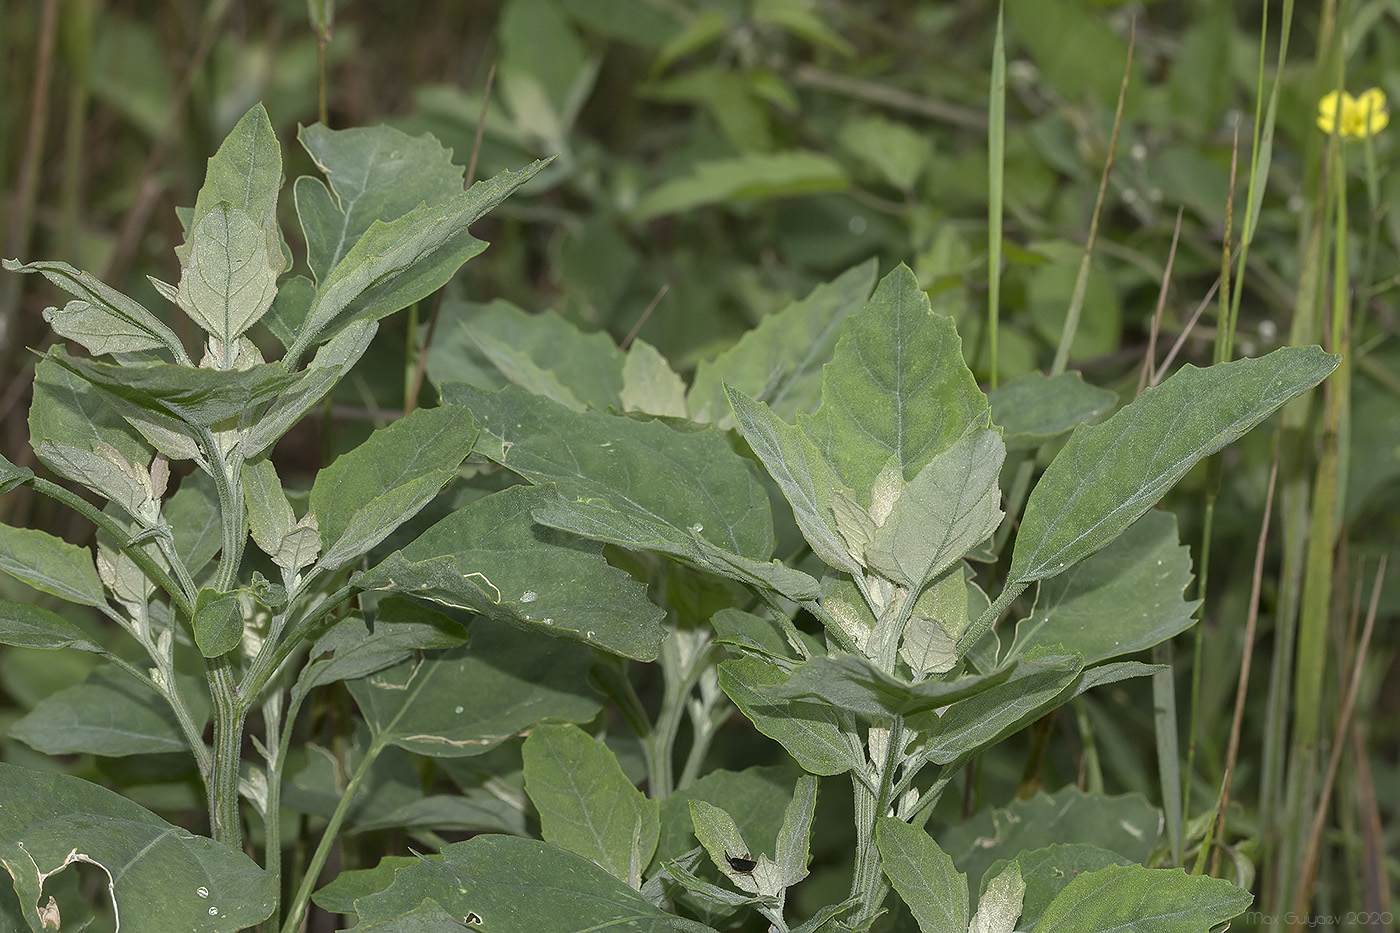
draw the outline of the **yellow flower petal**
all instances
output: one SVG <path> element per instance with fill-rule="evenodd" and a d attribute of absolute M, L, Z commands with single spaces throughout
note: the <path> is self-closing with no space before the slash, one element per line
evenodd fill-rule
<path fill-rule="evenodd" d="M 1319 129 L 1328 134 L 1336 133 L 1344 138 L 1360 139 L 1377 134 L 1389 124 L 1385 93 L 1378 88 L 1371 88 L 1355 98 L 1345 91 L 1332 91 L 1319 100 L 1317 123 Z"/>

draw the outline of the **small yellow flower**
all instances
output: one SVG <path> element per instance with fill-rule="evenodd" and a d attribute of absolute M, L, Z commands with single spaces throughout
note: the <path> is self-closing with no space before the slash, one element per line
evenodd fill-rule
<path fill-rule="evenodd" d="M 1343 138 L 1363 138 L 1377 134 L 1388 125 L 1387 101 L 1384 92 L 1378 88 L 1371 88 L 1354 98 L 1346 91 L 1332 91 L 1320 99 L 1317 126 L 1330 136 L 1334 131 Z"/>

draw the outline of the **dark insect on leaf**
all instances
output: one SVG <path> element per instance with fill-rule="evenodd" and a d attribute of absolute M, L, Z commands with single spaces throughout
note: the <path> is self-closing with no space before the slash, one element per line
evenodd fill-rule
<path fill-rule="evenodd" d="M 752 859 L 747 856 L 741 857 L 730 856 L 726 854 L 727 860 L 734 871 L 746 874 L 753 871 L 757 864 L 756 860 Z"/>

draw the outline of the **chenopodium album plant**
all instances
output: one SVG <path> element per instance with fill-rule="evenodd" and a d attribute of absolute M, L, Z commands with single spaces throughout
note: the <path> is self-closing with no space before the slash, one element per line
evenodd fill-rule
<path fill-rule="evenodd" d="M 37 590 L 93 609 L 127 633 L 149 660 L 134 662 L 46 607 L 0 602 L 0 644 L 97 652 L 110 662 L 84 684 L 43 701 L 13 731 L 47 754 L 191 751 L 207 790 L 212 839 L 191 835 L 114 792 L 66 775 L 0 764 L 0 856 L 17 894 L 0 913 L 37 931 L 55 926 L 60 908 L 44 884 L 74 861 L 102 868 L 122 930 L 237 930 L 273 917 L 296 930 L 336 834 L 389 748 L 446 761 L 482 755 L 522 733 L 523 786 L 544 838 L 528 838 L 527 823 L 439 797 L 380 819 L 413 831 L 502 829 L 343 876 L 314 895 L 323 909 L 357 915 L 360 929 L 576 930 L 608 925 L 695 931 L 739 924 L 753 910 L 775 931 L 864 930 L 889 908 L 891 885 L 922 930 L 1100 930 L 1155 916 L 1163 929 L 1204 930 L 1243 911 L 1250 896 L 1226 881 L 1149 868 L 1092 844 L 1017 852 L 970 881 L 924 829 L 947 783 L 978 753 L 1090 688 L 1155 670 L 1125 657 L 1190 626 L 1189 567 L 1171 515 L 1148 510 L 1185 471 L 1327 376 L 1337 360 L 1317 348 L 1284 348 L 1260 359 L 1182 370 L 1095 426 L 1112 397 L 1072 376 L 1036 377 L 984 396 L 963 361 L 958 335 L 901 265 L 876 285 L 873 262 L 854 269 L 764 323 L 685 383 L 641 340 L 626 351 L 548 315 L 525 316 L 501 303 L 481 308 L 434 346 L 429 367 L 443 400 L 380 430 L 318 474 L 307 496 L 287 496 L 268 452 L 363 354 L 383 316 L 432 292 L 484 246 L 466 227 L 528 179 L 538 165 L 462 189 L 462 172 L 435 141 L 390 131 L 303 129 L 300 139 L 330 183 L 303 177 L 293 186 L 312 279 L 292 275 L 275 217 L 282 162 L 266 115 L 255 107 L 218 150 L 187 225 L 178 286 L 156 286 L 208 334 L 199 365 L 155 314 L 63 263 L 5 264 L 44 275 L 77 297 L 47 318 L 92 359 L 51 349 L 37 366 L 30 422 L 34 453 L 54 471 L 109 500 L 105 509 L 2 459 L 0 491 L 24 485 L 65 503 L 98 525 L 97 554 L 35 529 L 0 527 L 0 567 Z M 358 760 L 290 902 L 279 914 L 283 792 L 297 713 L 314 690 L 345 680 L 365 720 Z M 806 876 L 819 779 L 848 775 L 855 802 L 854 870 L 848 896 L 795 920 L 786 893 Z M 755 805 L 774 770 L 700 772 L 731 703 L 803 769 L 776 810 Z M 1020 515 L 1008 571 L 989 599 L 975 570 L 1006 541 L 999 479 L 1007 465 L 1073 428 Z M 470 453 L 524 481 L 473 499 L 387 555 L 379 546 L 454 480 Z M 572 723 L 598 722 L 597 682 L 615 702 L 640 746 L 648 794 L 626 777 L 612 748 Z M 658 661 L 665 686 L 653 716 L 625 660 Z M 806 542 L 794 561 L 775 561 L 775 504 Z M 269 364 L 244 333 L 260 319 L 287 351 Z M 993 628 L 1033 583 L 1035 608 L 1005 636 Z M 262 866 L 244 853 L 243 819 L 256 816 Z M 691 747 L 678 777 L 673 771 L 680 722 L 689 717 Z M 151 691 L 169 704 L 169 720 L 149 721 Z M 193 466 L 167 496 L 174 461 Z M 647 600 L 646 576 L 666 609 Z"/>

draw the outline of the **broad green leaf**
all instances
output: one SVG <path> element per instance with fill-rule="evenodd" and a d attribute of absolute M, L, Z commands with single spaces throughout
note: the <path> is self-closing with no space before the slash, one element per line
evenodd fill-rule
<path fill-rule="evenodd" d="M 0 569 L 36 589 L 78 604 L 99 607 L 106 607 L 106 598 L 94 565 L 92 552 L 86 548 L 70 544 L 57 537 L 36 529 L 26 529 L 0 524 Z"/>
<path fill-rule="evenodd" d="M 573 725 L 543 725 L 533 729 L 523 744 L 525 789 L 540 814 L 542 836 L 546 841 L 589 859 L 634 889 L 640 889 L 643 871 L 653 857 L 659 834 L 659 803 L 640 792 L 623 773 L 611 750 Z"/>
<path fill-rule="evenodd" d="M 292 345 L 315 295 L 315 286 L 309 278 L 298 275 L 285 278 L 280 282 L 272 306 L 260 321 L 272 332 L 284 349 Z"/>
<path fill-rule="evenodd" d="M 989 425 L 988 403 L 962 358 L 961 342 L 950 318 L 933 312 L 928 299 L 907 267 L 900 265 L 882 280 L 865 308 L 845 321 L 832 360 L 823 368 L 822 405 L 814 415 L 799 415 L 798 426 L 816 445 L 843 484 L 861 498 L 869 497 L 876 478 L 892 457 L 901 479 L 910 480 L 940 453 L 974 430 Z"/>
<path fill-rule="evenodd" d="M 1104 546 L 1147 510 L 1199 460 L 1223 448 L 1294 397 L 1321 382 L 1337 365 L 1339 358 L 1315 347 L 1284 347 L 1259 359 L 1244 359 L 1200 369 L 1187 365 L 1099 425 L 1079 427 L 1049 466 L 1030 495 L 1016 542 L 1010 574 L 1011 582 L 1025 583 L 1052 576 Z"/>
<path fill-rule="evenodd" d="M 1002 519 L 998 479 L 1005 452 L 999 433 L 979 428 L 939 453 L 910 481 L 897 489 L 884 517 L 865 546 L 867 565 L 891 580 L 916 592 L 994 532 Z"/>
<path fill-rule="evenodd" d="M 711 624 L 715 631 L 717 643 L 738 646 L 758 650 L 769 658 L 791 660 L 793 649 L 779 625 L 767 618 L 734 608 L 725 608 L 712 617 Z"/>
<path fill-rule="evenodd" d="M 587 859 L 541 841 L 510 836 L 484 835 L 443 847 L 440 860 L 421 858 L 395 872 L 392 883 L 386 889 L 355 899 L 354 906 L 359 922 L 352 933 L 383 933 L 451 929 L 475 914 L 482 928 L 503 933 L 539 933 L 550 930 L 583 930 L 622 926 L 640 933 L 709 933 L 710 927 L 665 912 Z"/>
<path fill-rule="evenodd" d="M 949 764 L 991 746 L 1068 699 L 1067 693 L 1079 676 L 1084 664 L 1076 654 L 1037 649 L 1023 654 L 1008 680 L 955 704 L 940 715 L 934 710 L 907 718 L 909 728 L 929 731 L 929 739 L 922 752 L 924 758 L 938 764 Z"/>
<path fill-rule="evenodd" d="M 783 884 L 779 868 L 765 853 L 753 851 L 745 841 L 734 820 L 726 811 L 702 799 L 693 799 L 688 803 L 696 837 L 706 851 L 715 867 L 735 886 L 748 893 L 774 897 L 783 890 Z"/>
<path fill-rule="evenodd" d="M 939 835 L 940 845 L 975 885 L 997 859 L 1013 860 L 1021 853 L 1060 843 L 1088 843 L 1120 855 L 1134 863 L 1146 861 L 1161 832 L 1162 814 L 1139 793 L 1108 797 L 1096 794 L 1087 794 L 1071 785 L 1051 795 L 1039 793 L 1027 800 L 1014 800 L 1005 809 L 983 809 L 962 824 L 946 827 Z"/>
<path fill-rule="evenodd" d="M 274 266 L 274 275 L 282 271 L 282 243 L 276 213 L 278 199 L 283 180 L 281 152 L 276 135 L 264 106 L 260 102 L 245 113 L 208 161 L 204 183 L 198 193 L 189 228 L 196 231 L 203 221 L 223 203 L 244 214 L 264 238 L 267 256 Z M 192 248 L 198 249 L 192 236 L 184 246 L 175 249 L 183 267 L 188 263 Z"/>
<path fill-rule="evenodd" d="M 435 853 L 400 856 L 384 856 L 374 868 L 342 871 L 331 881 L 312 895 L 312 902 L 330 913 L 355 914 L 355 900 L 386 889 L 392 882 L 395 874 L 399 869 L 415 865 L 421 860 L 440 861 L 442 857 Z"/>
<path fill-rule="evenodd" d="M 865 305 L 874 286 L 878 265 L 874 258 L 849 270 L 828 283 L 817 286 L 806 297 L 763 319 L 730 347 L 712 360 L 700 361 L 686 403 L 696 421 L 712 421 L 725 428 L 733 425 L 725 385 L 766 404 L 783 420 L 815 409 L 820 401 L 821 368 L 831 357 L 844 319 Z"/>
<path fill-rule="evenodd" d="M 643 196 L 631 214 L 639 224 L 665 215 L 678 213 L 713 204 L 762 200 L 779 197 L 843 190 L 849 182 L 842 167 L 827 156 L 815 152 L 791 150 L 777 153 L 750 153 L 739 157 L 699 162 L 691 175 L 667 181 Z"/>
<path fill-rule="evenodd" d="M 785 813 L 783 826 L 777 840 L 774 859 L 781 874 L 782 882 L 785 887 L 798 883 L 807 876 L 811 832 L 817 792 L 817 779 L 810 775 L 803 775 L 796 783 L 792 800 Z"/>
<path fill-rule="evenodd" d="M 990 881 L 978 902 L 976 911 L 968 927 L 968 933 L 1012 933 L 1017 927 L 1025 891 L 1025 885 L 1016 862 L 1011 862 Z"/>
<path fill-rule="evenodd" d="M 0 600 L 0 644 L 39 649 L 54 649 L 71 646 L 79 650 L 97 653 L 105 653 L 104 649 L 91 641 L 88 635 L 71 622 L 56 613 L 38 606 L 6 600 Z"/>
<path fill-rule="evenodd" d="M 44 317 L 57 335 L 78 343 L 94 356 L 119 353 L 130 353 L 164 348 L 168 344 L 146 328 L 114 313 L 105 307 L 75 298 L 61 308 L 51 307 L 45 309 Z"/>
<path fill-rule="evenodd" d="M 90 450 L 44 440 L 34 447 L 35 455 L 55 472 L 88 487 L 120 507 L 131 517 L 147 527 L 152 525 L 158 512 L 160 494 L 154 489 L 150 474 L 144 467 L 128 462 L 114 446 L 100 443 Z"/>
<path fill-rule="evenodd" d="M 796 699 L 787 699 L 774 695 L 774 689 L 787 681 L 787 675 L 779 668 L 756 658 L 723 660 L 718 667 L 719 685 L 758 730 L 781 744 L 808 772 L 826 777 L 865 765 L 864 750 L 854 736 L 854 721 L 848 717 L 844 722 L 840 711 L 825 703 Z"/>
<path fill-rule="evenodd" d="M 483 305 L 445 302 L 426 368 L 429 376 L 439 387 L 452 382 L 464 382 L 484 391 L 495 391 L 511 383 L 538 394 L 545 394 L 578 411 L 584 407 L 596 409 L 621 408 L 625 356 L 605 331 L 584 332 L 554 311 L 530 314 L 505 301 L 497 300 Z M 569 404 L 562 395 L 566 392 L 577 404 Z"/>
<path fill-rule="evenodd" d="M 840 141 L 845 148 L 876 171 L 886 183 L 903 191 L 910 192 L 925 168 L 932 162 L 934 149 L 931 137 L 902 122 L 896 121 L 877 115 L 871 115 L 849 121 L 841 128 Z"/>
<path fill-rule="evenodd" d="M 1036 927 L 1068 933 L 1093 933 L 1108 929 L 1145 933 L 1206 933 L 1244 912 L 1254 900 L 1251 894 L 1227 881 L 1203 875 L 1188 875 L 1181 869 L 1148 869 L 1139 865 L 1113 866 L 1078 876 L 1048 905 Z"/>
<path fill-rule="evenodd" d="M 41 274 L 52 283 L 77 298 L 61 311 L 52 308 L 44 314 L 59 335 L 75 340 L 95 355 L 111 352 L 125 352 L 159 346 L 171 351 L 177 361 L 189 363 L 188 356 L 175 333 L 148 309 L 87 273 L 61 262 L 47 261 L 26 263 L 7 258 L 2 264 L 6 271 Z M 110 319 L 111 330 L 103 333 Z M 120 351 L 116 349 L 117 342 L 122 344 Z"/>
<path fill-rule="evenodd" d="M 948 672 L 957 663 L 956 639 L 969 625 L 968 597 L 971 573 L 964 562 L 957 562 L 937 577 L 919 597 L 914 612 L 906 626 L 899 649 L 899 658 L 909 666 L 916 680 Z"/>
<path fill-rule="evenodd" d="M 125 403 L 158 416 L 168 416 L 186 425 L 211 426 L 249 411 L 271 400 L 296 380 L 295 374 L 287 374 L 279 364 L 260 364 L 243 371 L 225 371 L 163 363 L 140 365 L 118 365 L 71 357 L 59 348 L 50 349 L 47 358 L 96 386 L 112 401 Z"/>
<path fill-rule="evenodd" d="M 930 680 L 912 685 L 882 671 L 866 658 L 847 654 L 828 657 L 816 657 L 796 665 L 787 681 L 768 690 L 772 697 L 818 700 L 865 717 L 912 716 L 922 713 L 926 714 L 993 689 L 1015 678 L 1017 665 L 1011 664 L 987 675 L 971 675 L 948 681 Z"/>
<path fill-rule="evenodd" d="M 1168 665 L 1153 665 L 1135 661 L 1117 661 L 1084 670 L 1080 675 L 1067 699 L 1072 699 L 1095 687 L 1132 678 L 1150 676 L 1160 671 L 1168 669 Z"/>
<path fill-rule="evenodd" d="M 678 859 L 695 845 L 694 828 L 690 807 L 691 801 L 702 800 L 722 809 L 730 815 L 746 840 L 760 851 L 774 851 L 792 797 L 790 789 L 798 772 L 794 765 L 782 766 L 753 766 L 737 772 L 718 768 L 681 788 L 661 802 L 661 833 L 657 851 L 657 860 Z"/>
<path fill-rule="evenodd" d="M 450 831 L 475 833 L 494 832 L 523 836 L 529 835 L 524 813 L 487 790 L 473 789 L 462 793 L 425 795 L 371 817 L 356 820 L 354 833 L 365 833 L 387 829 L 441 833 Z"/>
<path fill-rule="evenodd" d="M 334 131 L 320 124 L 299 128 L 298 140 L 324 174 L 329 185 L 303 175 L 295 184 L 296 205 L 307 246 L 308 262 L 316 281 L 323 281 L 375 221 L 388 223 L 414 210 L 420 203 L 435 204 L 462 192 L 464 169 L 451 163 L 452 153 L 429 134 L 410 136 L 387 125 Z"/>
<path fill-rule="evenodd" d="M 295 425 L 345 376 L 364 353 L 378 329 L 377 321 L 363 321 L 346 327 L 319 348 L 309 365 L 297 374 L 294 382 L 278 396 L 276 400 L 251 428 L 243 440 L 243 455 L 250 459 L 267 452 L 285 432 Z"/>
<path fill-rule="evenodd" d="M 470 407 L 483 432 L 478 451 L 535 483 L 556 483 L 561 499 L 599 499 L 621 516 L 619 538 L 633 535 L 631 525 L 639 525 L 655 538 L 680 543 L 690 541 L 691 531 L 729 552 L 762 560 L 770 555 L 774 542 L 768 498 L 750 463 L 731 451 L 722 433 L 711 429 L 692 431 L 675 429 L 660 421 L 645 422 L 598 412 L 574 412 L 548 399 L 529 395 L 513 386 L 491 395 L 461 383 L 443 387 L 443 401 Z"/>
<path fill-rule="evenodd" d="M 400 597 L 387 597 L 379 601 L 373 629 L 368 628 L 363 618 L 353 614 L 336 623 L 316 640 L 309 655 L 312 659 L 301 672 L 292 691 L 294 699 L 304 698 L 312 689 L 342 680 L 361 678 L 405 659 L 415 651 L 452 648 L 461 645 L 467 638 L 461 626 L 434 610 Z"/>
<path fill-rule="evenodd" d="M 359 558 L 391 534 L 395 529 L 421 511 L 457 473 L 456 467 L 414 476 L 373 498 L 351 516 L 340 536 L 326 548 L 318 563 L 322 569 L 336 569 Z"/>
<path fill-rule="evenodd" d="M 798 428 L 786 424 L 766 406 L 730 389 L 729 398 L 739 431 L 774 479 L 792 507 L 798 526 L 815 554 L 831 566 L 854 575 L 863 573 L 863 568 L 851 554 L 846 540 L 838 531 L 833 510 L 839 496 L 845 495 L 846 491 L 814 443 Z"/>
<path fill-rule="evenodd" d="M 875 838 L 884 871 L 896 891 L 910 909 L 923 933 L 963 933 L 969 924 L 969 908 L 966 878 L 955 870 L 953 860 L 919 827 L 910 825 L 896 818 L 885 816 L 878 819 L 875 829 Z"/>
<path fill-rule="evenodd" d="M 494 619 L 577 641 L 640 660 L 654 660 L 665 631 L 659 625 L 663 612 L 646 599 L 644 586 L 602 560 L 600 546 L 535 525 L 530 512 L 552 494 L 552 490 L 517 486 L 481 499 L 444 518 L 409 545 L 352 581 L 361 588 L 397 592 L 480 613 Z"/>
<path fill-rule="evenodd" d="M 1116 401 L 1116 395 L 1111 391 L 1086 384 L 1078 372 L 1068 372 L 1048 377 L 1038 372 L 1032 372 L 1021 378 L 992 390 L 988 395 L 993 423 L 1002 427 L 1004 440 L 1009 451 L 1031 449 L 1110 409 Z"/>
<path fill-rule="evenodd" d="M 33 471 L 25 467 L 19 467 L 0 454 L 0 495 L 5 493 L 33 478 Z"/>
<path fill-rule="evenodd" d="M 1150 511 L 1104 548 L 1062 574 L 1041 582 L 1034 611 L 1017 625 L 1011 656 L 1031 646 L 1059 647 L 1082 655 L 1087 665 L 1145 649 L 1170 638 L 1191 626 L 1198 602 L 1185 600 L 1182 593 L 1192 580 L 1189 550 L 1178 544 L 1175 516 L 1165 511 Z"/>
<path fill-rule="evenodd" d="M 1030 851 L 1022 851 L 1014 857 L 1026 886 L 1019 922 L 1021 929 L 1032 929 L 1050 902 L 1078 875 L 1112 866 L 1132 864 L 1129 860 L 1118 854 L 1088 843 L 1056 844 Z M 989 867 L 983 879 L 983 887 L 1009 863 L 1004 859 L 999 859 Z"/>
<path fill-rule="evenodd" d="M 658 351 L 644 340 L 634 340 L 628 352 L 623 369 L 623 387 L 620 400 L 624 410 L 641 412 L 653 415 L 684 418 L 687 414 L 684 383 Z"/>
<path fill-rule="evenodd" d="M 176 299 L 180 307 L 201 327 L 224 346 L 224 357 L 217 362 L 220 369 L 232 368 L 231 348 L 235 341 L 271 307 L 276 293 L 276 281 L 282 265 L 282 253 L 270 254 L 266 233 L 247 214 L 225 202 L 219 202 L 198 222 L 191 232 Z"/>
<path fill-rule="evenodd" d="M 392 523 L 393 513 L 379 510 L 378 520 L 369 526 L 383 531 L 378 540 L 411 516 L 452 476 L 471 449 L 477 433 L 471 412 L 460 406 L 446 405 L 418 410 L 391 424 L 373 432 L 363 444 L 344 454 L 317 475 L 310 494 L 310 512 L 315 515 L 323 541 L 328 549 L 338 542 L 352 525 L 367 533 L 365 509 L 394 498 L 393 505 L 402 509 L 398 522 Z M 378 541 L 363 533 L 364 546 L 351 542 L 344 559 L 354 559 Z M 428 485 L 419 491 L 413 486 L 415 482 Z M 329 552 L 322 561 L 329 562 Z"/>
<path fill-rule="evenodd" d="M 211 839 L 195 836 L 107 789 L 58 772 L 37 772 L 0 762 L 0 786 L 6 791 L 0 801 L 0 860 L 10 872 L 26 920 L 34 933 L 43 930 L 44 878 L 78 861 L 98 867 L 108 878 L 108 889 L 122 933 L 164 933 L 182 929 L 232 933 L 263 921 L 272 913 L 275 881 L 242 852 Z"/>
<path fill-rule="evenodd" d="M 477 622 L 469 629 L 469 645 L 404 661 L 347 684 L 378 743 L 396 745 L 414 753 L 436 757 L 465 757 L 481 754 L 543 720 L 582 722 L 592 719 L 602 706 L 586 681 L 591 659 L 586 649 L 557 640 L 531 635 L 487 622 Z M 542 682 L 540 671 L 550 672 Z"/>
<path fill-rule="evenodd" d="M 197 594 L 192 622 L 194 640 L 204 658 L 214 658 L 236 648 L 242 640 L 245 620 L 237 593 L 221 593 L 206 587 Z"/>
<path fill-rule="evenodd" d="M 45 357 L 37 362 L 33 386 L 33 399 L 29 412 L 30 443 L 34 448 L 47 441 L 90 450 L 102 442 L 116 448 L 128 462 L 150 462 L 151 448 L 138 432 L 109 405 L 103 392 L 84 379 Z"/>
<path fill-rule="evenodd" d="M 242 484 L 249 531 L 255 542 L 267 555 L 275 557 L 283 540 L 296 523 L 296 517 L 287 499 L 273 463 L 267 459 L 243 463 Z"/>
<path fill-rule="evenodd" d="M 296 361 L 334 321 L 337 329 L 360 320 L 377 320 L 433 292 L 447 281 L 465 261 L 487 246 L 466 232 L 470 224 L 498 205 L 546 164 L 538 161 L 522 170 L 503 172 L 435 204 L 421 204 L 389 223 L 375 221 L 336 265 L 318 284 L 317 294 L 288 357 Z"/>
<path fill-rule="evenodd" d="M 217 494 L 212 477 L 205 473 L 197 471 L 183 478 L 177 491 L 162 505 L 162 515 L 170 526 L 177 555 L 185 562 L 186 569 L 193 575 L 197 575 L 222 548 L 222 528 Z"/>
<path fill-rule="evenodd" d="M 48 755 L 91 754 L 113 757 L 149 754 L 189 752 L 188 744 L 166 700 L 113 663 L 94 670 L 83 683 L 63 689 L 43 699 L 9 729 L 12 736 Z M 209 709 L 201 688 L 182 684 L 182 696 L 187 697 L 199 722 L 207 721 Z"/>

